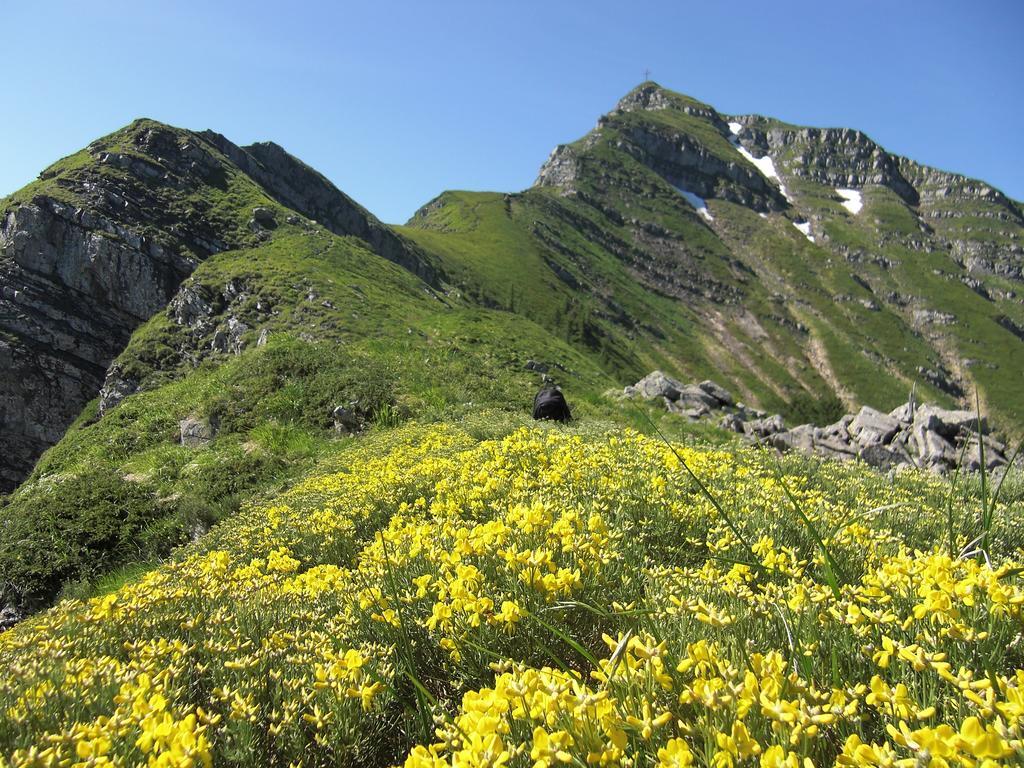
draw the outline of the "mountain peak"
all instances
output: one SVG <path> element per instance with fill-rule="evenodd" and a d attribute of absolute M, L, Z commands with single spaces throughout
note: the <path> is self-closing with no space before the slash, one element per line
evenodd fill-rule
<path fill-rule="evenodd" d="M 691 97 L 668 89 L 653 81 L 648 80 L 635 87 L 619 100 L 616 105 L 615 111 L 676 109 L 689 114 L 696 114 L 705 118 L 719 115 L 711 106 Z"/>

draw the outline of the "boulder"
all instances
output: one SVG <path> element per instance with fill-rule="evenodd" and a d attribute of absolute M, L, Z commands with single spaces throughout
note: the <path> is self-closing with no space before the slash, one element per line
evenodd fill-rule
<path fill-rule="evenodd" d="M 12 627 L 24 618 L 22 613 L 13 606 L 8 604 L 3 607 L 0 611 L 0 633 Z"/>
<path fill-rule="evenodd" d="M 777 414 L 772 416 L 745 422 L 743 426 L 744 431 L 748 436 L 760 438 L 771 436 L 784 431 L 785 427 L 781 415 Z"/>
<path fill-rule="evenodd" d="M 101 416 L 118 405 L 124 399 L 137 391 L 139 384 L 135 379 L 123 375 L 119 366 L 115 364 L 108 369 L 103 385 L 99 393 L 100 400 L 99 409 Z"/>
<path fill-rule="evenodd" d="M 277 224 L 274 211 L 270 208 L 262 206 L 257 206 L 252 209 L 252 220 L 258 225 L 264 228 L 271 229 L 275 228 Z"/>
<path fill-rule="evenodd" d="M 995 469 L 1008 464 L 1005 455 L 1005 445 L 988 437 L 983 437 L 984 445 L 984 462 L 986 471 L 990 472 Z M 968 440 L 966 448 L 963 453 L 962 464 L 964 470 L 971 471 L 980 471 L 982 465 L 981 446 L 976 436 Z"/>
<path fill-rule="evenodd" d="M 818 432 L 818 437 L 824 439 L 835 440 L 844 443 L 849 443 L 850 437 L 849 430 L 849 426 L 853 421 L 855 417 L 850 414 L 842 416 L 839 421 L 821 428 Z"/>
<path fill-rule="evenodd" d="M 767 412 L 751 407 L 742 402 L 737 402 L 736 405 L 737 410 L 743 420 L 757 419 L 766 417 L 768 416 Z"/>
<path fill-rule="evenodd" d="M 827 457 L 835 458 L 846 461 L 851 460 L 857 457 L 858 449 L 847 441 L 849 440 L 843 440 L 838 437 L 824 435 L 816 437 L 814 445 L 814 452 Z"/>
<path fill-rule="evenodd" d="M 362 422 L 358 414 L 353 408 L 339 405 L 333 409 L 332 413 L 335 431 L 345 434 L 351 434 L 359 431 L 362 427 Z"/>
<path fill-rule="evenodd" d="M 734 402 L 732 395 L 725 389 L 713 381 L 707 380 L 701 382 L 696 386 L 720 402 L 719 403 L 726 406 L 732 406 Z"/>
<path fill-rule="evenodd" d="M 796 447 L 793 442 L 793 437 L 789 431 L 783 431 L 769 436 L 765 438 L 766 442 L 780 452 L 788 452 Z"/>
<path fill-rule="evenodd" d="M 812 452 L 815 444 L 815 434 L 817 430 L 813 425 L 805 424 L 793 428 L 784 434 L 788 436 L 788 440 L 792 447 L 807 452 Z"/>
<path fill-rule="evenodd" d="M 889 443 L 895 435 L 899 428 L 899 422 L 894 418 L 864 405 L 847 428 L 850 435 L 856 439 L 863 446 L 885 445 Z"/>
<path fill-rule="evenodd" d="M 628 386 L 624 389 L 625 396 L 639 396 L 645 399 L 652 400 L 662 397 L 672 401 L 677 400 L 683 387 L 681 383 L 667 376 L 662 371 L 653 371 L 634 385 Z"/>
<path fill-rule="evenodd" d="M 915 422 L 911 442 L 912 452 L 916 455 L 918 466 L 942 469 L 955 466 L 958 456 L 955 447 L 939 433 Z"/>
<path fill-rule="evenodd" d="M 916 409 L 914 420 L 914 430 L 921 429 L 935 432 L 944 437 L 953 437 L 964 431 L 978 431 L 979 423 L 976 412 L 966 410 L 946 410 L 930 405 L 923 405 Z M 985 417 L 980 418 L 980 432 L 987 433 L 987 422 Z"/>
<path fill-rule="evenodd" d="M 180 441 L 181 445 L 192 448 L 204 446 L 212 440 L 216 433 L 216 427 L 208 421 L 194 417 L 189 417 L 179 422 L 180 434 Z"/>
<path fill-rule="evenodd" d="M 718 423 L 718 427 L 721 429 L 738 433 L 743 433 L 743 420 L 736 414 L 728 413 L 723 416 Z"/>
<path fill-rule="evenodd" d="M 713 409 L 718 409 L 722 407 L 722 403 L 714 396 L 707 392 L 699 386 L 695 385 L 688 385 L 681 388 L 679 392 L 678 401 L 685 409 L 697 409 L 704 408 L 709 411 Z"/>
<path fill-rule="evenodd" d="M 912 402 L 907 402 L 893 409 L 888 415 L 892 418 L 904 424 L 908 424 L 913 423 L 915 407 Z"/>
<path fill-rule="evenodd" d="M 907 453 L 900 449 L 878 444 L 869 444 L 862 448 L 859 453 L 860 459 L 873 468 L 885 471 L 901 465 L 912 465 L 912 461 Z"/>
<path fill-rule="evenodd" d="M 531 371 L 543 374 L 550 372 L 550 366 L 546 363 L 540 362 L 533 360 L 528 360 L 524 366 L 525 370 Z"/>
<path fill-rule="evenodd" d="M 202 327 L 214 313 L 213 307 L 193 288 L 187 286 L 178 291 L 166 306 L 168 311 L 178 326 L 184 326 L 195 329 Z"/>

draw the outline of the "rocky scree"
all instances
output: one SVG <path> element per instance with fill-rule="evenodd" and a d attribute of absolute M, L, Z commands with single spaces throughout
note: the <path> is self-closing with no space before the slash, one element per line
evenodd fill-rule
<path fill-rule="evenodd" d="M 683 384 L 659 371 L 655 371 L 633 385 L 624 388 L 622 396 L 662 402 L 668 411 L 691 420 L 717 418 L 719 427 L 742 435 L 750 441 L 768 445 L 782 451 L 797 450 L 813 455 L 842 460 L 859 460 L 879 470 L 917 467 L 944 474 L 959 467 L 967 471 L 980 471 L 983 458 L 986 471 L 995 472 L 1007 466 L 1006 446 L 990 435 L 986 418 L 969 411 L 943 409 L 933 405 L 916 405 L 913 399 L 886 414 L 864 405 L 857 414 L 847 414 L 834 424 L 821 427 L 809 424 L 787 428 L 781 415 L 772 415 L 736 402 L 728 391 L 710 380 L 695 384 Z"/>

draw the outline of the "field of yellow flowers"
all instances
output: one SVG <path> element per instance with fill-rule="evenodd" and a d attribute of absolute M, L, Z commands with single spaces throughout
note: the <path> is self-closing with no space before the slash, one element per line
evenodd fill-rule
<path fill-rule="evenodd" d="M 391 766 L 661 766 L 993 765 L 1020 763 L 1024 754 L 1024 674 L 1021 503 L 999 503 L 986 515 L 977 501 L 934 479 L 906 475 L 895 480 L 862 470 L 759 453 L 669 444 L 628 431 L 524 426 L 501 438 L 478 439 L 461 426 L 410 426 L 360 440 L 331 466 L 268 503 L 248 507 L 159 568 L 101 598 L 67 601 L 0 636 L 0 766 Z"/>

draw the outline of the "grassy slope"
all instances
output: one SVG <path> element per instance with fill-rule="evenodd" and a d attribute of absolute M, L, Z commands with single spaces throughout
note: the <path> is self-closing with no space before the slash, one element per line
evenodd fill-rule
<path fill-rule="evenodd" d="M 439 256 L 465 290 L 524 315 L 564 324 L 559 307 L 586 307 L 604 344 L 629 354 L 609 369 L 623 382 L 661 366 L 686 378 L 713 377 L 763 407 L 792 414 L 799 399 L 824 397 L 834 389 L 825 379 L 837 380 L 849 408 L 867 404 L 887 410 L 904 401 L 914 385 L 922 399 L 953 407 L 957 401 L 922 378 L 921 370 L 945 369 L 980 388 L 984 405 L 1011 436 L 1018 431 L 1024 406 L 1018 383 L 1024 347 L 996 318 L 1004 316 L 1018 323 L 1024 311 L 1014 298 L 987 300 L 960 281 L 966 274 L 934 240 L 924 239 L 931 253 L 916 247 L 928 207 L 912 208 L 885 187 L 868 187 L 860 214 L 849 214 L 834 191 L 804 178 L 788 177 L 786 185 L 797 201 L 791 212 L 762 218 L 744 207 L 720 200 L 708 201 L 716 222 L 709 228 L 664 180 L 616 148 L 624 132 L 641 127 L 691 136 L 717 158 L 747 164 L 710 119 L 683 110 L 709 110 L 708 106 L 665 92 L 677 108 L 615 113 L 595 132 L 576 142 L 579 196 L 565 199 L 547 187 L 505 197 L 489 193 L 445 193 L 410 221 L 403 232 Z M 1020 230 L 995 203 L 949 202 L 958 217 L 937 219 L 938 233 L 1001 245 L 1019 238 Z M 640 257 L 670 294 L 672 276 L 700 275 L 735 298 L 707 302 L 699 291 L 671 298 L 636 279 L 637 226 L 671 232 L 678 238 L 667 255 L 648 247 Z M 821 221 L 827 239 L 811 245 L 790 223 L 798 215 Z M 956 325 L 920 327 L 913 315 L 919 308 L 955 313 Z M 982 277 L 984 283 L 1011 296 L 1015 286 L 1001 277 Z M 796 149 L 775 159 L 781 169 L 796 161 Z M 888 298 L 894 292 L 912 300 L 902 307 Z M 551 266 L 572 279 L 560 280 Z M 809 354 L 812 339 L 819 353 Z M 801 323 L 811 335 L 794 329 Z"/>
<path fill-rule="evenodd" d="M 253 325 L 241 355 L 214 355 L 194 369 L 178 352 L 182 344 L 196 350 L 209 348 L 209 337 L 192 339 L 163 311 L 138 330 L 117 365 L 142 381 L 144 389 L 98 420 L 94 402 L 58 444 L 42 456 L 31 478 L 1 507 L 0 570 L 30 604 L 61 587 L 88 591 L 90 582 L 127 563 L 154 560 L 236 508 L 241 500 L 301 475 L 318 458 L 348 441 L 332 437 L 332 409 L 350 402 L 370 427 L 390 425 L 414 416 L 429 421 L 489 407 L 519 411 L 527 409 L 540 378 L 523 367 L 528 359 L 559 361 L 566 369 L 555 372 L 573 395 L 573 405 L 582 416 L 598 406 L 598 396 L 610 383 L 593 363 L 531 323 L 503 312 L 443 302 L 409 273 L 369 252 L 360 241 L 285 226 L 262 248 L 216 254 L 199 267 L 187 284 L 209 294 L 233 278 L 250 288 L 249 297 L 230 308 Z M 219 421 L 220 432 L 208 447 L 193 450 L 179 445 L 179 421 L 190 416 Z M 270 343 L 256 348 L 256 336 L 265 328 Z"/>

